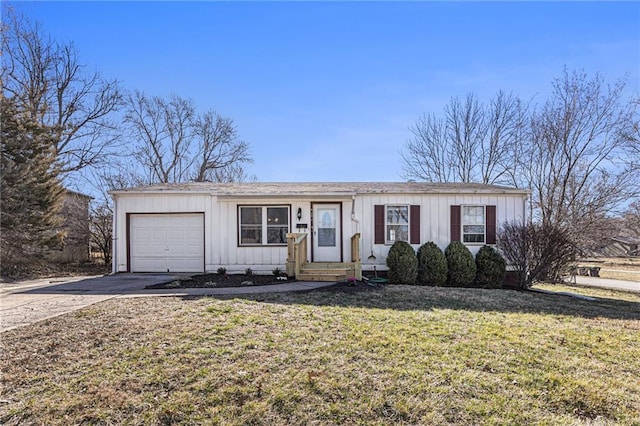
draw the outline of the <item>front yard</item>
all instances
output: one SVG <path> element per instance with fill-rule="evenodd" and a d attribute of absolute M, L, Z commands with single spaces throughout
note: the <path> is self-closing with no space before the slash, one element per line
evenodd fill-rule
<path fill-rule="evenodd" d="M 77 312 L 2 334 L 0 423 L 9 424 L 294 424 L 640 424 L 640 295 L 589 289 L 596 302 L 561 296 L 498 290 L 389 286 L 370 292 L 317 291 L 300 294 L 257 295 L 240 299 L 174 298 L 114 299 Z"/>

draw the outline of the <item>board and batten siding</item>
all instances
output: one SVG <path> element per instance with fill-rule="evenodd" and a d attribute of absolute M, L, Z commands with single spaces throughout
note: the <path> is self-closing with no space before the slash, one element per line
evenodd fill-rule
<path fill-rule="evenodd" d="M 496 206 L 496 223 L 498 228 L 502 222 L 524 219 L 525 213 L 524 196 L 515 194 L 432 194 L 367 194 L 358 196 L 356 203 L 356 210 L 360 219 L 361 245 L 361 254 L 364 270 L 371 270 L 374 265 L 379 269 L 386 269 L 386 258 L 391 245 L 385 244 L 375 244 L 375 205 L 420 205 L 420 240 L 418 244 L 411 244 L 414 249 L 429 241 L 434 241 L 443 251 L 451 241 L 451 205 L 491 205 Z M 467 244 L 468 248 L 475 254 L 483 244 Z M 369 258 L 373 255 L 375 260 Z"/>
<path fill-rule="evenodd" d="M 127 231 L 128 222 L 126 217 L 131 214 L 159 214 L 182 213 L 204 213 L 204 230 L 205 234 L 204 243 L 205 269 L 211 254 L 211 239 L 207 237 L 211 232 L 210 218 L 212 214 L 211 196 L 207 194 L 153 194 L 133 194 L 119 195 L 116 200 L 116 211 L 114 219 L 114 247 L 113 268 L 115 272 L 129 272 L 128 258 Z"/>
<path fill-rule="evenodd" d="M 287 246 L 238 246 L 238 205 L 266 206 L 271 205 L 290 206 L 290 232 L 299 232 L 295 224 L 307 223 L 306 232 L 311 233 L 311 211 L 313 202 L 333 202 L 342 204 L 342 255 L 345 262 L 351 261 L 350 241 L 355 232 L 361 233 L 360 253 L 364 270 L 372 270 L 374 266 L 380 270 L 386 269 L 386 260 L 390 245 L 375 243 L 374 205 L 408 205 L 419 206 L 420 222 L 419 242 L 411 245 L 416 249 L 425 242 L 434 241 L 443 251 L 451 241 L 451 205 L 496 205 L 496 224 L 525 218 L 524 194 L 503 193 L 489 194 L 358 194 L 355 199 L 344 197 L 311 196 L 278 198 L 273 196 L 257 197 L 220 197 L 207 193 L 183 193 L 175 192 L 164 194 L 131 193 L 117 195 L 114 228 L 114 272 L 124 272 L 128 270 L 127 257 L 127 215 L 139 213 L 155 214 L 178 213 L 204 213 L 204 241 L 205 271 L 214 272 L 221 266 L 232 272 L 243 272 L 247 267 L 259 273 L 269 273 L 276 267 L 284 269 L 287 255 Z M 471 251 L 475 254 L 483 244 L 467 244 Z M 307 258 L 311 260 L 312 240 L 309 236 Z M 300 207 L 303 217 L 298 221 L 296 213 Z M 352 219 L 352 204 L 355 215 Z M 412 208 L 412 214 L 418 209 Z"/>
<path fill-rule="evenodd" d="M 229 272 L 242 272 L 247 268 L 251 268 L 253 272 L 270 273 L 276 267 L 283 270 L 286 268 L 287 246 L 240 246 L 238 240 L 239 219 L 238 212 L 239 206 L 290 206 L 290 232 L 306 232 L 295 227 L 299 223 L 307 224 L 308 241 L 307 246 L 307 260 L 311 259 L 312 242 L 311 235 L 311 214 L 312 202 L 342 203 L 342 237 L 343 259 L 347 262 L 351 260 L 350 245 L 350 240 L 354 232 L 351 219 L 351 200 L 323 198 L 319 200 L 315 198 L 234 198 L 226 197 L 216 199 L 218 213 L 213 217 L 212 232 L 212 237 L 215 242 L 212 249 L 213 264 L 225 267 Z M 297 215 L 298 207 L 302 212 L 302 218 L 298 220 Z M 216 267 L 211 266 L 211 270 L 215 271 Z"/>

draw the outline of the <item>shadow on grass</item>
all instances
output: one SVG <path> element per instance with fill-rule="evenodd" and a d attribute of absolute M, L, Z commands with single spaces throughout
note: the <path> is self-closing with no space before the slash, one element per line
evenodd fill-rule
<path fill-rule="evenodd" d="M 482 312 L 529 313 L 590 318 L 602 318 L 626 320 L 640 320 L 640 302 L 636 302 L 607 298 L 595 297 L 592 301 L 578 299 L 564 295 L 546 294 L 528 291 L 413 286 L 387 285 L 374 290 L 355 292 L 346 292 L 330 288 L 294 293 L 251 294 L 241 295 L 207 296 L 222 300 L 238 299 L 275 304 L 348 307 L 413 311 L 444 310 L 458 310 Z"/>

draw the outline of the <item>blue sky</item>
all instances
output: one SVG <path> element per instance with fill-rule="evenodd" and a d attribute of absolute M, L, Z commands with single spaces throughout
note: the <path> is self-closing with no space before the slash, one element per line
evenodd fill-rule
<path fill-rule="evenodd" d="M 561 74 L 564 66 L 603 73 L 609 81 L 628 75 L 628 94 L 640 93 L 640 3 L 634 2 L 393 2 L 12 2 L 19 11 L 42 23 L 44 30 L 58 41 L 74 42 L 88 68 L 120 80 L 125 89 L 139 89 L 150 95 L 176 94 L 194 99 L 200 112 L 212 108 L 235 121 L 242 139 L 250 143 L 255 162 L 249 169 L 261 181 L 402 181 L 400 152 L 410 135 L 408 129 L 422 113 L 439 113 L 451 97 L 473 92 L 485 100 L 501 89 L 541 100 L 549 93 L 551 80 Z"/>

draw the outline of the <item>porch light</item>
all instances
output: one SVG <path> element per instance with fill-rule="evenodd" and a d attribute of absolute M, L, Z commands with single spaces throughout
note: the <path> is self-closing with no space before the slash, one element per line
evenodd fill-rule
<path fill-rule="evenodd" d="M 302 217 L 302 210 L 300 206 L 297 210 L 297 217 L 299 221 Z"/>

